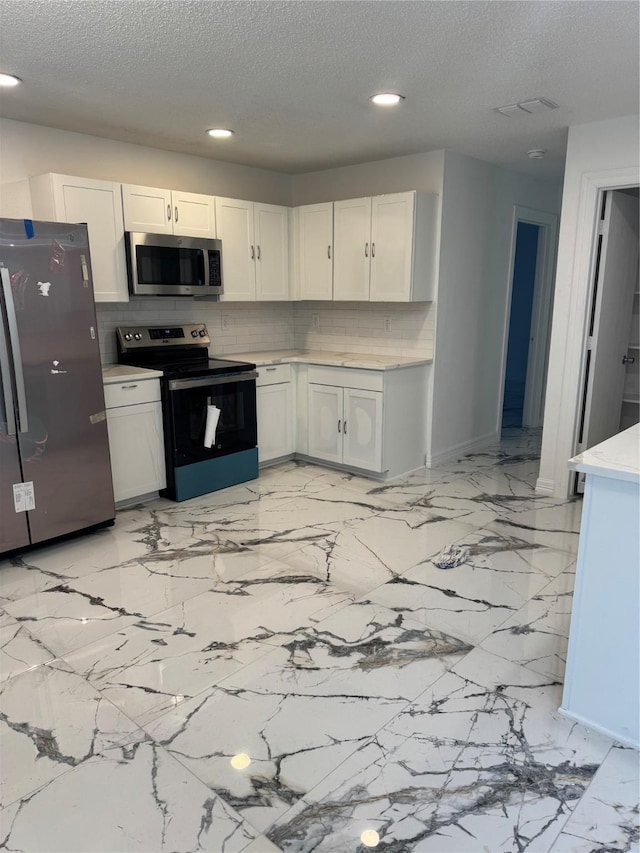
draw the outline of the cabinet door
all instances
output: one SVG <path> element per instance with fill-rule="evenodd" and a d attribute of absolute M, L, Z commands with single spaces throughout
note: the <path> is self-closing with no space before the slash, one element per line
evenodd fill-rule
<path fill-rule="evenodd" d="M 299 207 L 298 212 L 299 292 L 301 300 L 331 300 L 333 291 L 333 202 Z"/>
<path fill-rule="evenodd" d="M 292 454 L 294 450 L 292 436 L 292 399 L 290 382 L 257 388 L 257 417 L 259 461 L 264 462 Z"/>
<path fill-rule="evenodd" d="M 215 201 L 217 232 L 222 243 L 223 293 L 222 299 L 226 301 L 244 301 L 255 300 L 255 257 L 253 203 L 240 200 L 216 197 Z"/>
<path fill-rule="evenodd" d="M 107 410 L 107 421 L 115 501 L 117 502 L 155 492 L 165 487 L 166 481 L 161 402 L 113 408 Z"/>
<path fill-rule="evenodd" d="M 344 388 L 343 456 L 343 463 L 373 471 L 382 471 L 382 392 L 358 390 Z"/>
<path fill-rule="evenodd" d="M 334 259 L 333 300 L 369 300 L 369 285 L 371 238 L 371 198 L 365 198 L 334 202 Z"/>
<path fill-rule="evenodd" d="M 131 185 L 122 185 L 122 197 L 124 213 L 124 223 L 126 231 L 145 232 L 159 234 L 173 234 L 173 212 L 171 190 Z"/>
<path fill-rule="evenodd" d="M 125 258 L 123 217 L 120 184 L 51 174 L 32 179 L 31 186 L 34 216 L 52 218 L 59 222 L 86 223 L 88 228 L 89 245 L 95 302 L 125 302 L 129 301 Z"/>
<path fill-rule="evenodd" d="M 343 406 L 343 389 L 310 383 L 308 387 L 308 452 L 309 456 L 338 463 L 342 462 L 342 428 Z"/>
<path fill-rule="evenodd" d="M 370 300 L 375 301 L 410 301 L 411 297 L 415 192 L 407 192 L 373 197 L 372 205 Z"/>
<path fill-rule="evenodd" d="M 173 210 L 173 233 L 177 235 L 208 238 L 216 238 L 215 207 L 215 197 L 201 194 L 172 191 L 171 195 Z"/>
<path fill-rule="evenodd" d="M 256 298 L 260 300 L 288 300 L 289 294 L 288 269 L 289 265 L 288 246 L 288 208 L 280 206 L 255 203 L 254 208 L 255 242 Z"/>

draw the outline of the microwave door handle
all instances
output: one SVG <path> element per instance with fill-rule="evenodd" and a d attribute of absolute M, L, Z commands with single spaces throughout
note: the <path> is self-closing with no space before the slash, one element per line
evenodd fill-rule
<path fill-rule="evenodd" d="M 4 405 L 6 415 L 7 433 L 10 437 L 16 434 L 16 421 L 14 405 L 13 385 L 11 375 L 11 367 L 5 325 L 0 310 L 0 379 L 2 386 Z"/>
<path fill-rule="evenodd" d="M 19 429 L 22 434 L 28 432 L 28 418 L 22 359 L 18 334 L 17 320 L 9 272 L 6 267 L 1 267 L 0 274 L 7 316 L 7 321 L 9 333 L 9 339 L 11 347 L 14 372 L 16 383 L 16 389 Z"/>
<path fill-rule="evenodd" d="M 209 250 L 203 250 L 203 255 L 204 277 L 204 287 L 208 288 L 210 285 L 209 255 Z"/>

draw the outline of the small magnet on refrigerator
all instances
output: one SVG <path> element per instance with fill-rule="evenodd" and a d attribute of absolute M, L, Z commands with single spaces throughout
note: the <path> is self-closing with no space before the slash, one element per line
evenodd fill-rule
<path fill-rule="evenodd" d="M 51 282 L 45 282 L 37 281 L 37 287 L 39 288 L 41 296 L 48 297 L 51 286 Z"/>
<path fill-rule="evenodd" d="M 32 239 L 34 236 L 34 230 L 33 221 L 30 219 L 23 219 L 24 223 L 25 233 L 28 239 Z"/>

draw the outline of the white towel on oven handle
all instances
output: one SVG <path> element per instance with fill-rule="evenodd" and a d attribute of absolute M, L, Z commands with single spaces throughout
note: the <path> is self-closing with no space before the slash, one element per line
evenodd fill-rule
<path fill-rule="evenodd" d="M 215 442 L 217 426 L 219 421 L 220 413 L 220 409 L 214 405 L 207 405 L 207 411 L 204 441 L 204 448 L 211 448 Z"/>

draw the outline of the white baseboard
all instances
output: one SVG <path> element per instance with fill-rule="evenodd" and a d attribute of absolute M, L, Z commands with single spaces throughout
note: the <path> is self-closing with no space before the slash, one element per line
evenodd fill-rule
<path fill-rule="evenodd" d="M 460 443 L 436 454 L 427 455 L 427 467 L 430 468 L 438 466 L 455 459 L 462 455 L 473 451 L 482 449 L 498 443 L 500 437 L 498 431 L 492 431 L 492 432 L 465 442 Z"/>
<path fill-rule="evenodd" d="M 555 489 L 555 483 L 553 480 L 538 478 L 536 481 L 535 492 L 541 494 L 553 496 Z"/>

